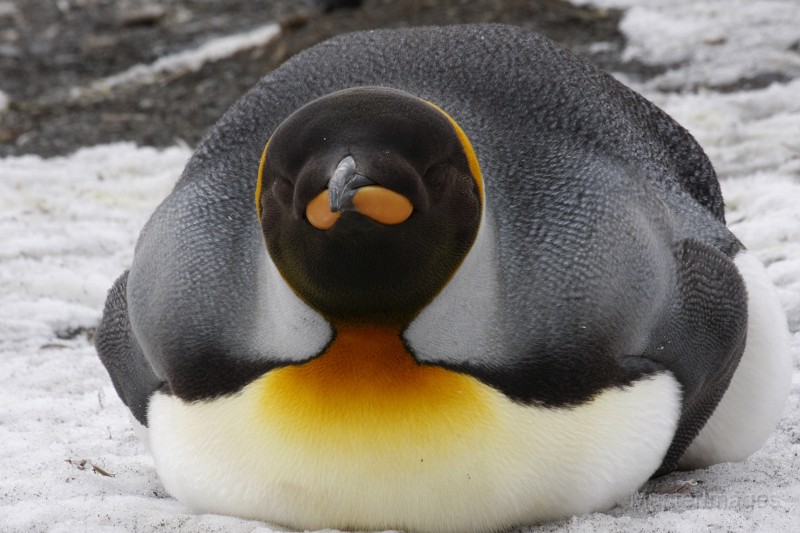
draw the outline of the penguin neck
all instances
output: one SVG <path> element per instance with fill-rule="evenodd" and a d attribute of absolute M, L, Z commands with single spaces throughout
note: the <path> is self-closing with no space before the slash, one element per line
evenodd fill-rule
<path fill-rule="evenodd" d="M 464 426 L 485 428 L 492 423 L 491 398 L 498 394 L 471 377 L 433 365 L 419 364 L 405 347 L 397 328 L 340 326 L 336 327 L 336 337 L 321 355 L 302 364 L 286 366 L 270 371 L 245 392 L 245 396 L 256 399 L 256 418 L 269 434 L 278 436 L 292 449 L 302 448 L 312 455 L 328 457 L 331 450 L 347 455 L 355 450 L 376 460 L 378 464 L 394 463 L 393 455 L 425 452 L 450 453 L 457 444 L 448 436 L 463 435 Z"/>
<path fill-rule="evenodd" d="M 301 419 L 315 419 L 319 423 L 348 420 L 365 430 L 374 424 L 385 425 L 418 409 L 450 411 L 464 406 L 454 404 L 454 391 L 473 390 L 473 394 L 478 394 L 473 378 L 433 365 L 419 364 L 407 349 L 400 335 L 400 328 L 338 324 L 336 328 L 336 336 L 322 354 L 302 364 L 286 366 L 269 372 L 264 379 L 264 408 L 274 413 L 286 408 Z"/>
<path fill-rule="evenodd" d="M 327 395 L 345 391 L 349 394 L 357 394 L 370 396 L 374 394 L 383 395 L 401 394 L 424 386 L 425 374 L 405 345 L 400 335 L 402 327 L 383 325 L 349 324 L 335 324 L 335 336 L 325 351 L 318 357 L 302 365 L 294 367 L 302 381 L 309 387 Z"/>

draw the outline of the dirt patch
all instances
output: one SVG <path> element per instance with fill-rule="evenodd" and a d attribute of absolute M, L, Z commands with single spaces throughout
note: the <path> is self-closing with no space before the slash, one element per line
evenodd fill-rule
<path fill-rule="evenodd" d="M 606 69 L 647 76 L 654 74 L 652 69 L 619 61 L 625 40 L 618 30 L 620 12 L 579 7 L 557 0 L 366 0 L 359 8 L 344 8 L 325 13 L 311 2 L 252 2 L 244 0 L 168 0 L 137 2 L 90 0 L 0 0 L 0 87 L 11 99 L 7 110 L 0 114 L 0 156 L 34 153 L 46 156 L 64 154 L 83 146 L 125 140 L 145 145 L 166 146 L 182 141 L 194 147 L 213 123 L 258 79 L 301 50 L 334 35 L 363 29 L 479 22 L 502 22 L 532 28 L 562 43 Z M 125 84 L 106 91 L 84 91 L 95 81 L 118 73 L 138 64 L 149 64 L 166 55 L 195 47 L 211 39 L 255 28 L 276 21 L 283 27 L 279 38 L 218 61 L 206 63 L 199 70 L 165 73 L 146 83 Z"/>

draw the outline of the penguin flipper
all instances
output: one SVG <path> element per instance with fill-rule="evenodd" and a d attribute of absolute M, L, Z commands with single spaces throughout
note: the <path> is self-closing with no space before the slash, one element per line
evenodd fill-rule
<path fill-rule="evenodd" d="M 715 463 L 743 461 L 762 447 L 777 426 L 791 389 L 793 364 L 790 347 L 791 339 L 784 310 L 777 292 L 765 268 L 757 258 L 743 249 L 733 260 L 746 284 L 748 295 L 748 317 L 746 347 L 727 391 L 700 433 L 680 459 L 678 468 L 684 470 L 703 468 Z"/>
<path fill-rule="evenodd" d="M 660 331 L 654 337 L 645 357 L 657 361 L 673 372 L 683 388 L 683 409 L 673 440 L 656 475 L 662 475 L 675 469 L 680 458 L 712 414 L 728 387 L 744 351 L 747 328 L 747 293 L 744 282 L 732 259 L 712 246 L 693 240 L 683 240 L 672 249 L 677 263 L 677 296 Z"/>
<path fill-rule="evenodd" d="M 126 294 L 128 271 L 125 271 L 115 282 L 108 294 L 102 319 L 97 331 L 95 343 L 100 359 L 111 377 L 116 391 L 138 422 L 147 427 L 147 407 L 150 397 L 165 381 L 157 376 L 142 351 L 132 332 L 129 319 Z"/>

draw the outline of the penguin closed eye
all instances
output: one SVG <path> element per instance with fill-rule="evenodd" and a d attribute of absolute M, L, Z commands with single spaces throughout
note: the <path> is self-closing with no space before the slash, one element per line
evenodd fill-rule
<path fill-rule="evenodd" d="M 763 268 L 726 226 L 720 189 L 711 163 L 692 137 L 656 106 L 558 45 L 530 31 L 501 24 L 378 30 L 339 36 L 298 54 L 266 77 L 221 118 L 194 153 L 176 187 L 143 228 L 131 266 L 110 290 L 96 342 L 99 355 L 153 454 L 158 475 L 169 493 L 194 510 L 258 519 L 296 529 L 403 530 L 423 532 L 493 532 L 609 508 L 653 477 L 675 470 L 744 459 L 760 447 L 774 428 L 788 394 L 791 375 L 786 318 Z"/>

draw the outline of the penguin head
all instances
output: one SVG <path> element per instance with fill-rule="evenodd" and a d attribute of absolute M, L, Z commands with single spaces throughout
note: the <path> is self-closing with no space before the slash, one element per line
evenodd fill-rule
<path fill-rule="evenodd" d="M 308 103 L 286 118 L 274 131 L 263 153 L 256 196 L 259 218 L 269 254 L 285 280 L 303 300 L 331 320 L 367 324 L 404 324 L 432 300 L 459 266 L 475 240 L 481 219 L 483 184 L 475 156 L 463 131 L 446 113 L 434 105 L 400 90 L 365 87 L 335 92 Z"/>

